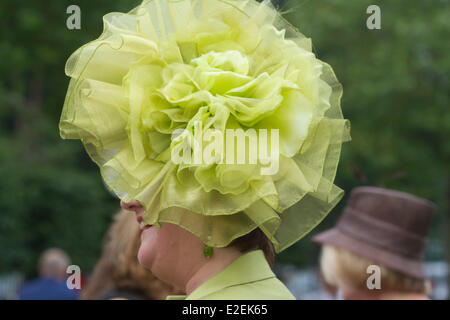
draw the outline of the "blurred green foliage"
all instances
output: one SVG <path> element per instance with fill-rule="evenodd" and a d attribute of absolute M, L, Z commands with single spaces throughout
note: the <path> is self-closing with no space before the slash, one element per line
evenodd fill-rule
<path fill-rule="evenodd" d="M 46 248 L 55 246 L 64 249 L 71 255 L 72 261 L 84 270 L 92 268 L 101 251 L 101 241 L 113 214 L 119 207 L 118 201 L 112 198 L 104 188 L 97 169 L 85 153 L 79 141 L 64 141 L 59 137 L 58 122 L 69 80 L 64 74 L 65 61 L 75 49 L 98 36 L 102 30 L 102 16 L 109 11 L 126 11 L 137 5 L 140 1 L 118 1 L 114 3 L 108 0 L 76 1 L 81 9 L 82 29 L 70 31 L 66 26 L 66 9 L 73 1 L 18 1 L 0 1 L 0 75 L 0 253 L 0 273 L 16 270 L 24 272 L 29 276 L 34 276 L 39 255 Z"/>
<path fill-rule="evenodd" d="M 450 25 L 449 3 L 443 0 L 409 1 L 324 0 L 320 1 L 296 0 L 276 1 L 278 9 L 286 12 L 285 17 L 304 34 L 313 39 L 314 51 L 318 57 L 332 65 L 344 88 L 342 104 L 345 117 L 351 119 L 353 141 L 344 146 L 336 183 L 348 192 L 355 186 L 371 184 L 406 191 L 434 200 L 440 208 L 432 232 L 437 244 L 445 242 L 445 232 L 448 228 L 450 142 L 450 115 L 448 101 L 448 77 L 450 66 L 448 33 Z M 54 246 L 67 250 L 75 264 L 88 271 L 99 256 L 102 237 L 119 203 L 105 191 L 96 167 L 87 157 L 79 141 L 63 141 L 59 138 L 58 121 L 69 79 L 64 74 L 64 65 L 71 52 L 101 34 L 103 14 L 113 11 L 127 11 L 139 4 L 140 0 L 79 0 L 74 3 L 81 7 L 81 30 L 67 30 L 66 25 L 66 8 L 75 2 L 66 0 L 40 1 L 8 0 L 0 2 L 0 243 L 0 273 L 19 269 L 29 276 L 34 275 L 38 256 L 43 249 Z M 303 265 L 316 263 L 318 249 L 310 243 L 309 236 L 280 255 L 280 261 Z M 382 30 L 366 29 L 366 7 L 377 3 L 381 8 Z M 313 233 L 332 226 L 344 201 Z M 433 258 L 441 258 L 444 248 L 437 250 Z"/>
<path fill-rule="evenodd" d="M 450 44 L 446 39 L 450 30 L 450 2 L 441 0 L 418 1 L 328 0 L 322 1 L 289 0 L 284 5 L 289 11 L 286 15 L 287 20 L 294 24 L 305 36 L 312 38 L 314 51 L 318 57 L 332 66 L 344 89 L 342 104 L 343 113 L 352 123 L 352 141 L 344 145 L 340 165 L 335 183 L 346 191 L 346 197 L 321 225 L 291 249 L 282 254 L 281 259 L 299 264 L 308 264 L 317 257 L 317 248 L 309 240 L 312 235 L 333 225 L 352 188 L 359 185 L 372 185 L 405 191 L 430 199 L 438 204 L 439 210 L 432 227 L 432 241 L 428 253 L 429 259 L 442 259 L 445 253 L 449 253 L 448 241 L 450 184 L 449 172 L 450 164 L 450 113 L 449 98 Z M 381 10 L 381 30 L 369 30 L 366 26 L 367 6 L 377 4 Z"/>

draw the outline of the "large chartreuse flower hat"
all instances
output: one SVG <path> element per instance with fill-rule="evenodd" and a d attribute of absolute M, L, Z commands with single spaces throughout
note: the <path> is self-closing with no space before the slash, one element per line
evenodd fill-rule
<path fill-rule="evenodd" d="M 108 187 L 124 201 L 138 200 L 145 208 L 144 221 L 150 224 L 169 222 L 176 224 L 196 235 L 208 246 L 221 247 L 259 227 L 273 243 L 277 253 L 293 244 L 318 224 L 342 197 L 343 191 L 333 184 L 342 143 L 349 139 L 349 122 L 342 117 L 340 106 L 342 89 L 330 66 L 316 58 L 311 51 L 311 42 L 283 19 L 267 0 L 262 3 L 251 0 L 147 0 L 128 13 L 111 13 L 104 16 L 104 31 L 100 37 L 77 50 L 68 60 L 65 71 L 71 78 L 60 123 L 61 137 L 71 139 L 80 139 L 93 161 L 97 164 Z M 244 135 L 243 140 L 237 141 L 239 133 Z"/>

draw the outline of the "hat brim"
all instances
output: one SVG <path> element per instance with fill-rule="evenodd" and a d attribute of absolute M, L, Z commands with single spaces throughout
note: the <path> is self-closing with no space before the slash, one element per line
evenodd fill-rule
<path fill-rule="evenodd" d="M 423 279 L 427 278 L 423 269 L 422 261 L 413 260 L 388 251 L 385 249 L 379 248 L 372 245 L 353 238 L 340 231 L 339 229 L 334 228 L 318 234 L 313 237 L 311 241 L 324 245 L 329 245 L 345 249 L 357 255 L 383 265 L 384 266 L 401 273 L 405 274 L 414 278 Z"/>

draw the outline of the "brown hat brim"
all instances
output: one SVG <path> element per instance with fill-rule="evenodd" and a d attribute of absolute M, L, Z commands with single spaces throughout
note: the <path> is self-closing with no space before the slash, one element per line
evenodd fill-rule
<path fill-rule="evenodd" d="M 396 271 L 418 279 L 426 279 L 426 278 L 421 261 L 414 260 L 403 257 L 382 249 L 353 238 L 349 236 L 337 229 L 334 228 L 318 234 L 313 237 L 311 241 L 321 244 L 329 245 L 345 249 L 355 254 Z"/>

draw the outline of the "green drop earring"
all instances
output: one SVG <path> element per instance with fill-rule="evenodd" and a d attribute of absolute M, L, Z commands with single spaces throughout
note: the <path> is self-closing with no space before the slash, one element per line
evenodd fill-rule
<path fill-rule="evenodd" d="M 211 246 L 205 245 L 204 250 L 204 255 L 206 259 L 212 258 L 211 257 L 213 253 L 213 248 Z"/>
<path fill-rule="evenodd" d="M 206 259 L 212 258 L 211 257 L 213 253 L 213 248 L 210 246 L 205 244 L 204 249 L 204 255 Z M 209 242 L 211 239 L 211 217 L 209 217 L 208 220 L 207 229 L 207 233 L 208 235 L 207 238 Z"/>

